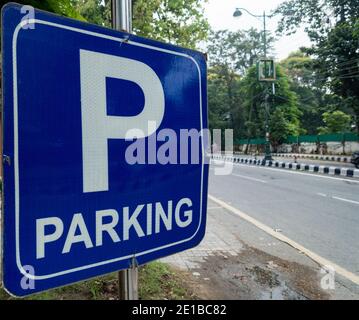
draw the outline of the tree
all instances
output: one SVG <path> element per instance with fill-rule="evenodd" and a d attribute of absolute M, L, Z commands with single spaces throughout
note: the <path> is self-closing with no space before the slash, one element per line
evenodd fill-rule
<path fill-rule="evenodd" d="M 108 14 L 107 10 L 111 8 L 111 1 L 108 1 L 107 5 L 101 0 L 71 0 L 74 7 L 84 18 L 87 21 L 99 25 L 110 27 L 111 25 L 111 20 L 110 15 L 108 18 Z"/>
<path fill-rule="evenodd" d="M 209 25 L 204 16 L 203 4 L 208 0 L 133 0 L 133 32 L 139 36 L 148 37 L 156 40 L 163 41 L 182 46 L 195 49 L 199 43 L 207 38 L 209 29 Z M 111 0 L 72 0 L 79 12 L 90 22 L 109 27 L 111 26 Z"/>
<path fill-rule="evenodd" d="M 290 88 L 288 79 L 281 66 L 277 65 L 276 67 L 277 81 L 275 82 L 276 94 L 273 96 L 271 88 L 267 83 L 259 82 L 257 78 L 257 71 L 255 66 L 251 67 L 241 82 L 241 92 L 242 102 L 245 112 L 248 116 L 248 120 L 246 123 L 247 138 L 260 137 L 265 137 L 265 105 L 264 107 L 265 96 L 269 94 L 270 112 L 269 116 L 270 120 L 270 138 L 271 142 L 275 148 L 290 135 L 297 135 L 301 132 L 299 119 L 301 114 L 298 108 L 298 103 L 296 94 Z"/>
<path fill-rule="evenodd" d="M 350 130 L 351 120 L 351 116 L 344 113 L 345 112 L 339 111 L 336 111 L 332 112 L 327 112 L 323 113 L 323 122 L 325 123 L 325 127 L 322 127 L 318 128 L 319 133 L 321 134 L 340 133 L 344 133 Z"/>
<path fill-rule="evenodd" d="M 329 93 L 325 86 L 323 87 L 321 80 L 316 73 L 313 67 L 315 61 L 302 51 L 292 52 L 286 59 L 279 62 L 288 78 L 291 90 L 297 94 L 298 98 L 298 107 L 302 114 L 300 119 L 303 132 L 312 135 L 317 134 L 318 127 L 323 126 L 322 114 L 327 111 L 334 111 L 339 110 L 345 112 L 350 112 L 340 96 Z"/>
<path fill-rule="evenodd" d="M 307 56 L 301 51 L 291 53 L 286 59 L 279 62 L 288 78 L 291 90 L 297 94 L 298 98 L 298 107 L 302 114 L 301 117 L 301 126 L 304 132 L 310 134 L 315 134 L 317 130 L 318 126 L 322 125 L 322 119 L 320 105 L 320 101 L 325 93 L 321 87 L 317 85 L 312 67 L 313 62 L 311 58 Z"/>
<path fill-rule="evenodd" d="M 279 145 L 282 144 L 287 137 L 298 132 L 294 126 L 293 128 L 293 124 L 288 121 L 287 121 L 285 113 L 280 109 L 282 108 L 276 108 L 273 112 L 270 118 L 270 140 L 275 152 L 276 152 Z"/>
<path fill-rule="evenodd" d="M 134 18 L 133 22 L 134 28 L 134 32 L 139 35 L 191 48 L 196 48 L 199 42 L 206 39 L 209 31 L 209 25 L 204 15 L 203 3 L 207 2 L 207 0 L 135 0 L 133 6 Z"/>
<path fill-rule="evenodd" d="M 232 97 L 232 93 L 236 94 L 238 91 L 237 87 L 239 82 L 239 76 L 233 74 L 233 79 L 229 82 L 230 88 L 228 87 L 228 83 L 221 73 L 220 73 L 215 69 L 210 69 L 208 76 L 208 98 L 209 120 L 209 129 L 221 129 L 232 128 L 233 126 L 231 119 L 231 105 L 234 103 L 230 100 L 236 100 L 237 96 Z"/>
<path fill-rule="evenodd" d="M 253 66 L 259 58 L 264 55 L 264 50 L 261 33 L 254 29 L 251 29 L 246 31 L 242 30 L 235 32 L 224 30 L 210 33 L 207 47 L 209 58 L 208 92 L 209 110 L 210 127 L 214 129 L 216 124 L 219 126 L 215 128 L 233 128 L 235 140 L 247 135 L 246 123 L 249 115 L 245 112 L 241 97 L 241 78 L 249 67 Z M 267 50 L 271 52 L 274 39 L 269 36 L 268 39 Z"/>
<path fill-rule="evenodd" d="M 263 44 L 262 33 L 252 27 L 250 30 L 241 30 L 234 32 L 223 30 L 211 33 L 208 40 L 207 50 L 209 55 L 209 62 L 211 66 L 219 66 L 228 68 L 232 72 L 236 73 L 240 75 L 244 75 L 247 69 L 255 64 L 259 58 L 264 57 L 264 48 Z M 269 34 L 267 40 L 267 52 L 271 53 L 273 49 L 274 38 Z"/>
<path fill-rule="evenodd" d="M 359 40 L 358 23 L 359 11 L 358 0 L 288 0 L 279 6 L 276 12 L 282 16 L 278 29 L 279 33 L 285 33 L 289 34 L 295 32 L 299 24 L 305 24 L 307 33 L 314 45 L 310 48 L 306 48 L 304 51 L 316 58 L 313 66 L 322 79 L 323 87 L 325 84 L 331 92 L 343 98 L 343 102 L 351 109 L 356 118 L 357 131 L 359 128 L 359 55 L 358 44 Z"/>
<path fill-rule="evenodd" d="M 73 4 L 72 0 L 18 0 L 15 2 L 24 5 L 29 5 L 35 8 L 55 13 L 61 15 L 77 19 L 84 20 L 81 16 L 76 10 L 73 5 Z M 2 6 L 6 3 L 11 2 L 12 1 L 2 1 Z"/>

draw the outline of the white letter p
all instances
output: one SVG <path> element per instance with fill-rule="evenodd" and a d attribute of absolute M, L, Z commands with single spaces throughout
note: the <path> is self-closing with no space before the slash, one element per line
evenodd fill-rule
<path fill-rule="evenodd" d="M 135 138 L 143 138 L 155 132 L 161 124 L 164 114 L 165 99 L 162 84 L 156 73 L 147 65 L 138 61 L 126 58 L 85 50 L 80 50 L 81 96 L 82 128 L 83 181 L 83 192 L 97 192 L 109 190 L 108 167 L 108 139 L 131 139 L 126 133 L 132 129 L 137 129 Z M 145 101 L 143 111 L 135 116 L 108 116 L 106 109 L 106 77 L 120 79 L 134 82 L 142 89 Z M 157 123 L 152 132 L 148 130 L 148 121 Z M 143 137 L 139 136 L 137 132 L 143 132 Z"/>

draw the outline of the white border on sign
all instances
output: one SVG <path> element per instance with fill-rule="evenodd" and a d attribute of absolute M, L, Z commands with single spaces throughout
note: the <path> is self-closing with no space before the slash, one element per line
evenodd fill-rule
<path fill-rule="evenodd" d="M 36 276 L 26 273 L 22 265 L 20 257 L 20 242 L 19 229 L 20 225 L 19 204 L 19 177 L 18 154 L 18 100 L 17 77 L 17 40 L 19 32 L 26 24 L 33 24 L 37 23 L 81 33 L 118 42 L 125 42 L 132 45 L 159 51 L 166 53 L 184 57 L 190 59 L 197 66 L 199 77 L 200 112 L 200 121 L 201 129 L 203 132 L 202 91 L 202 76 L 200 68 L 196 60 L 189 55 L 140 43 L 90 31 L 37 19 L 30 19 L 19 22 L 14 32 L 12 44 L 13 60 L 13 84 L 14 106 L 14 169 L 15 191 L 15 219 L 16 253 L 16 263 L 19 270 L 24 276 L 34 280 L 42 280 L 51 278 L 108 264 L 131 258 L 135 255 L 129 255 L 95 263 L 62 271 L 47 275 Z M 180 241 L 134 254 L 140 256 L 183 243 L 187 242 L 193 239 L 198 232 L 200 228 L 202 220 L 203 209 L 202 205 L 203 201 L 203 186 L 204 164 L 205 154 L 204 150 L 203 135 L 201 136 L 202 142 L 202 164 L 201 181 L 200 204 L 200 213 L 199 224 L 195 233 L 189 238 Z"/>

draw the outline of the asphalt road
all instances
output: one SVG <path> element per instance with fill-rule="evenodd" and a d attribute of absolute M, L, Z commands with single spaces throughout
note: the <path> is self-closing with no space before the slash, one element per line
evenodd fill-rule
<path fill-rule="evenodd" d="M 235 165 L 231 175 L 219 176 L 214 174 L 213 164 L 210 171 L 209 188 L 209 194 L 225 202 L 247 214 L 251 217 L 280 232 L 284 235 L 317 254 L 359 276 L 359 180 L 329 177 L 302 173 L 287 170 L 244 165 Z"/>

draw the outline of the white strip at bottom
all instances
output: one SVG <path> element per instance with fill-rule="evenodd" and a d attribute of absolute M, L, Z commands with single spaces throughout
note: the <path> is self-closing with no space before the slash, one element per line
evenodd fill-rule
<path fill-rule="evenodd" d="M 208 194 L 208 198 L 216 203 L 225 209 L 235 214 L 241 218 L 254 225 L 268 234 L 281 241 L 286 243 L 296 249 L 303 253 L 322 266 L 331 266 L 337 273 L 351 281 L 357 285 L 359 285 L 359 276 L 332 262 L 326 259 L 306 248 L 296 242 L 285 236 L 275 231 L 271 228 L 237 209 L 223 201 L 212 196 Z"/>

